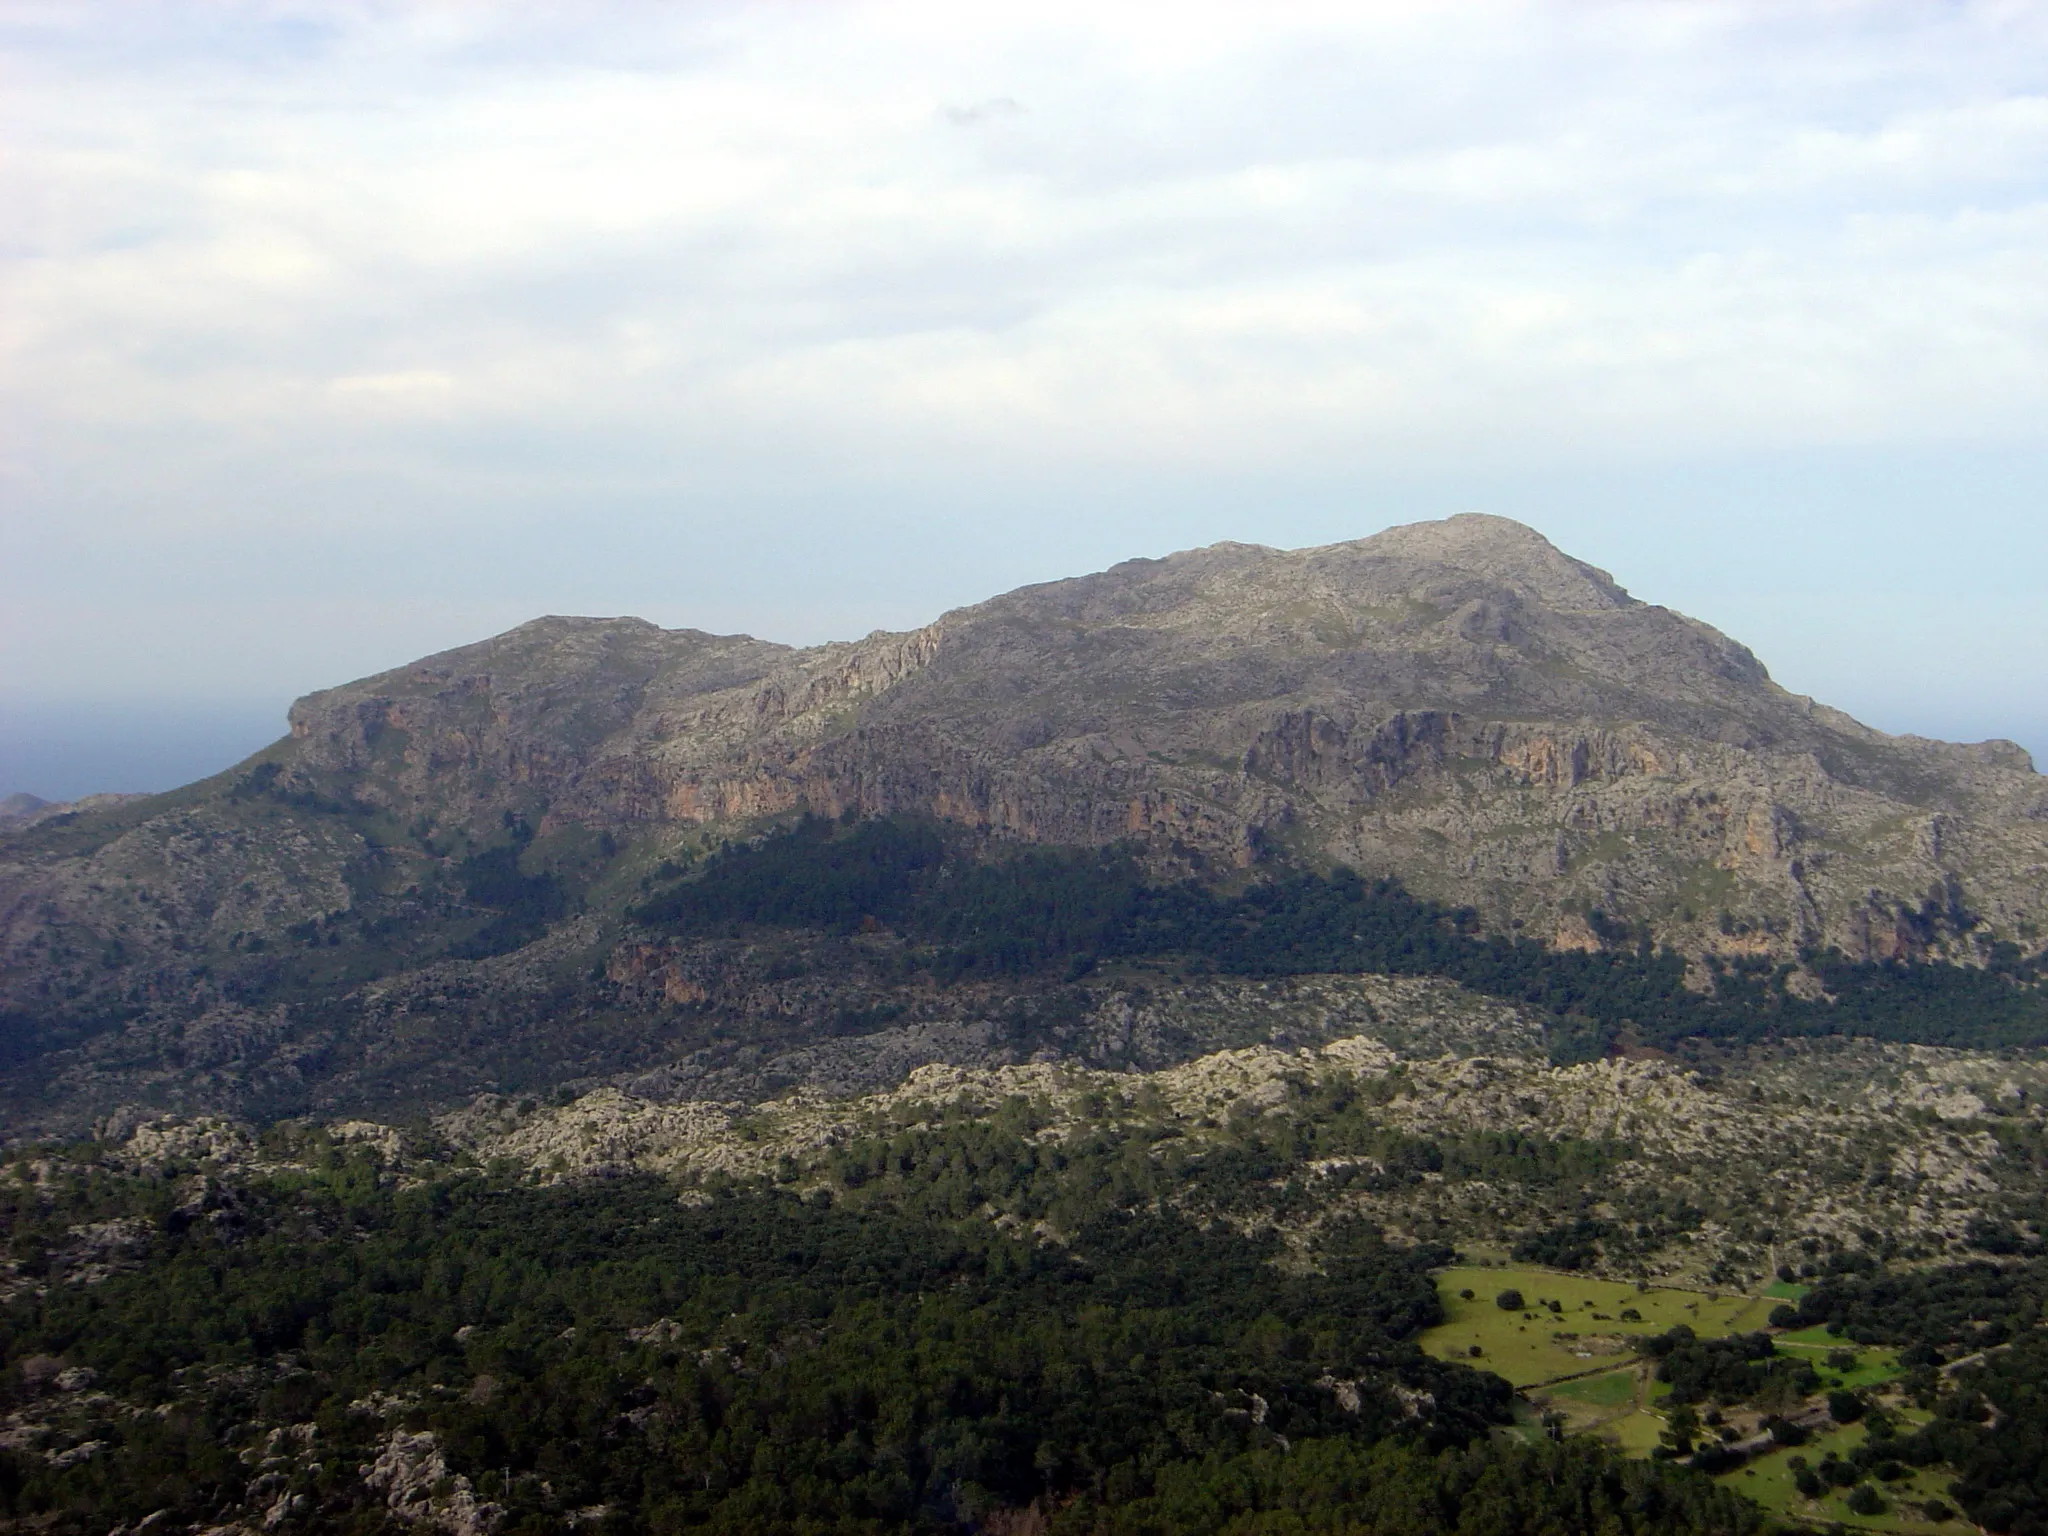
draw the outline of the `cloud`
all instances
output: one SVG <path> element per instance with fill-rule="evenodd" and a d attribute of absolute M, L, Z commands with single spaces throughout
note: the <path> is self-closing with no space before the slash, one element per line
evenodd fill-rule
<path fill-rule="evenodd" d="M 1008 96 L 999 96 L 968 106 L 946 106 L 940 109 L 940 116 L 948 123 L 956 127 L 969 127 L 983 123 L 1022 115 L 1025 109 L 1021 103 Z"/>
<path fill-rule="evenodd" d="M 1174 10 L 1069 5 L 492 5 L 252 0 L 238 5 L 1 2 L 0 485 L 48 625 L 59 626 L 67 573 L 184 541 L 235 540 L 238 580 L 318 567 L 337 538 L 493 542 L 511 517 L 573 519 L 589 548 L 647 547 L 664 518 L 683 549 L 745 505 L 796 541 L 858 504 L 919 530 L 879 553 L 910 586 L 945 510 L 1014 484 L 1076 506 L 1113 484 L 1129 506 L 1163 504 L 1191 484 L 1443 484 L 1485 461 L 1554 476 L 1841 450 L 1959 452 L 2040 443 L 2048 385 L 2048 11 L 2004 4 L 1191 4 Z M 579 557 L 559 548 L 521 579 L 542 591 Z M 1174 543 L 1228 530 L 1165 519 Z"/>
<path fill-rule="evenodd" d="M 2042 413 L 2045 96 L 1985 98 L 1975 76 L 2021 25 L 1988 10 L 1917 31 L 1879 7 L 1787 36 L 1780 11 L 1605 8 L 1612 36 L 1560 9 L 1192 11 L 1170 38 L 1061 11 L 976 25 L 914 8 L 655 14 L 613 10 L 536 55 L 532 13 L 332 6 L 268 11 L 277 58 L 93 55 L 105 9 L 17 48 L 15 205 L 32 209 L 0 274 L 20 325 L 7 341 L 8 377 L 37 383 L 24 408 L 57 431 L 141 419 L 306 421 L 326 380 L 336 392 L 421 395 L 465 378 L 453 415 L 481 421 L 698 420 L 714 438 L 735 422 L 813 442 L 924 437 L 1019 452 L 1181 451 L 1193 434 L 1218 454 L 1329 451 L 1360 441 L 1442 456 L 1476 435 L 1584 456 L 1617 432 L 1663 447 L 2025 431 Z M 670 62 L 628 73 L 609 62 L 624 31 Z M 933 137 L 940 127 L 1005 125 L 1001 142 Z M 959 78 L 1014 79 L 1019 94 L 961 95 Z"/>

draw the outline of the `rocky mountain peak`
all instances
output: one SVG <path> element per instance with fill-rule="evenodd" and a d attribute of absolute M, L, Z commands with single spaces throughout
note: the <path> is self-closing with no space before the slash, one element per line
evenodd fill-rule
<path fill-rule="evenodd" d="M 1319 553 L 1347 552 L 1360 561 L 1402 562 L 1417 568 L 1416 575 L 1459 584 L 1490 583 L 1525 596 L 1529 601 L 1562 611 L 1607 610 L 1636 604 L 1608 573 L 1565 554 L 1535 530 L 1513 520 L 1488 514 L 1464 513 L 1445 519 L 1405 525 Z"/>
<path fill-rule="evenodd" d="M 1478 913 L 1486 927 L 1585 950 L 1655 940 L 1695 959 L 1792 960 L 1831 947 L 1856 960 L 1989 958 L 2048 944 L 2048 789 L 2019 748 L 1890 737 L 1777 686 L 1746 647 L 1697 620 L 1632 598 L 1606 574 L 1509 519 L 1468 514 L 1305 550 L 1225 543 L 1009 592 L 915 631 L 805 649 L 622 618 L 551 617 L 298 701 L 287 738 L 221 778 L 150 800 L 29 810 L 0 835 L 0 1018 L 64 1015 L 86 1039 L 106 1010 L 144 1010 L 194 1062 L 259 1056 L 277 1023 L 249 1004 L 289 962 L 360 981 L 469 947 L 481 965 L 587 979 L 655 874 L 801 815 L 936 818 L 986 854 L 1020 843 L 1133 848 L 1159 872 L 1229 881 L 1341 864 Z M 705 985 L 675 972 L 662 995 L 688 1006 Z M 427 993 L 459 981 L 420 970 Z"/>
<path fill-rule="evenodd" d="M 1014 840 L 1092 845 L 1137 838 L 1249 865 L 1284 857 L 1345 861 L 1586 943 L 1597 939 L 1572 912 L 1638 913 L 1699 948 L 1753 947 L 1782 954 L 1822 939 L 1858 953 L 1917 952 L 1955 940 L 1900 912 L 1974 901 L 2016 935 L 2048 902 L 2031 862 L 2048 818 L 2023 753 L 1888 737 L 1778 687 L 1749 649 L 1704 623 L 1633 598 L 1609 575 L 1507 518 L 1470 513 L 1304 550 L 1226 542 L 1021 589 L 951 613 L 926 630 L 803 649 L 622 619 L 551 618 L 301 702 L 292 714 L 301 771 L 345 775 L 362 802 L 488 825 L 507 809 L 620 834 L 736 827 L 790 812 L 935 815 Z"/>

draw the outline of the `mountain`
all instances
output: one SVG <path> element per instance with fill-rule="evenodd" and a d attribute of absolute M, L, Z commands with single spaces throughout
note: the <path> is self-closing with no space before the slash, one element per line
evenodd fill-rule
<path fill-rule="evenodd" d="M 1891 737 L 1777 686 L 1750 651 L 1697 620 L 1634 599 L 1610 577 L 1506 519 L 1467 515 L 1308 551 L 1225 544 L 1019 590 L 906 633 L 804 649 L 620 619 L 552 618 L 297 702 L 287 738 L 229 773 L 163 796 L 46 818 L 0 843 L 0 1002 L 12 1124 L 71 1122 L 128 1101 L 263 1111 L 449 1099 L 622 1073 L 755 1073 L 831 1042 L 888 1038 L 887 1061 L 972 1055 L 1050 996 L 1045 979 L 908 984 L 882 938 L 666 939 L 627 915 L 650 889 L 789 817 L 936 819 L 987 859 L 1014 845 L 1130 849 L 1159 882 L 1191 876 L 1225 892 L 1279 872 L 1347 866 L 1473 913 L 1478 927 L 1588 954 L 1670 948 L 1707 987 L 1713 966 L 1811 958 L 1980 964 L 2040 953 L 2048 926 L 2048 786 L 2020 747 Z M 1095 1039 L 1114 1006 L 1091 993 L 1081 1033 Z"/>
<path fill-rule="evenodd" d="M 87 796 L 73 802 L 51 802 L 29 793 L 13 793 L 0 800 L 0 831 L 21 829 L 52 817 L 115 805 L 125 801 L 143 797 L 129 794 L 106 793 Z"/>
<path fill-rule="evenodd" d="M 34 795 L 25 793 L 14 793 L 0 800 L 0 826 L 24 823 L 51 808 L 52 803 Z"/>

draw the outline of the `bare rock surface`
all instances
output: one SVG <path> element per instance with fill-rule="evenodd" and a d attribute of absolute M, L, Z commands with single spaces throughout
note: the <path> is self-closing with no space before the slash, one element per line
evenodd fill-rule
<path fill-rule="evenodd" d="M 1341 1082 L 1366 1095 L 1380 1124 L 1436 1145 L 1504 1137 L 1607 1149 L 1595 1216 L 1616 1224 L 1647 1212 L 1689 1212 L 1614 1263 L 1614 1272 L 1704 1283 L 1759 1282 L 1801 1242 L 1849 1246 L 1873 1230 L 1932 1252 L 1964 1252 L 1971 1220 L 2027 1209 L 2037 1182 L 2033 1168 L 2007 1160 L 1994 1127 L 2040 1122 L 2048 1058 L 1839 1043 L 1741 1052 L 1718 1074 L 1659 1060 L 1613 1060 L 1557 1068 L 1530 1054 L 1478 1055 L 1352 1034 L 1313 1047 L 1228 1049 L 1155 1071 L 1103 1071 L 1047 1061 L 988 1068 L 930 1063 L 887 1091 L 840 1097 L 810 1089 L 767 1103 L 650 1100 L 610 1086 L 552 1108 L 485 1098 L 436 1122 L 439 1133 L 480 1160 L 503 1159 L 555 1180 L 649 1172 L 693 1184 L 708 1178 L 806 1177 L 839 1148 L 909 1126 L 985 1116 L 1019 1098 L 1040 1106 L 1050 1139 L 1086 1134 L 1118 1122 L 1168 1126 L 1196 1150 L 1243 1117 L 1296 1117 L 1320 1085 Z M 1344 1157 L 1323 1162 L 1311 1224 L 1353 1210 L 1407 1237 L 1499 1244 L 1586 1210 L 1554 1206 L 1542 1186 L 1466 1175 L 1357 1182 L 1339 1176 L 1386 1170 Z M 1997 1083 L 1993 1101 L 1964 1087 Z"/>
<path fill-rule="evenodd" d="M 1480 912 L 1488 926 L 1579 949 L 1615 942 L 1599 912 L 1690 955 L 1789 961 L 1816 945 L 1859 959 L 1980 961 L 2000 942 L 2037 954 L 2048 941 L 2048 786 L 2018 746 L 1888 736 L 1778 686 L 1748 649 L 1697 620 L 1634 599 L 1610 577 L 1511 521 L 1470 514 L 1304 551 L 1228 543 L 1018 590 L 903 633 L 802 649 L 629 619 L 552 618 L 298 701 L 285 739 L 229 773 L 163 796 L 8 808 L 0 825 L 0 1118 L 16 1133 L 76 1127 L 127 1102 L 191 1112 L 332 1114 L 634 1075 L 649 1095 L 745 1096 L 797 1083 L 874 1088 L 918 1064 L 1004 1057 L 1002 1031 L 973 1006 L 901 996 L 905 1017 L 862 1026 L 853 1045 L 810 1013 L 830 983 L 788 1012 L 765 1002 L 793 989 L 733 961 L 702 976 L 669 953 L 640 961 L 626 912 L 653 870 L 795 813 L 933 816 L 1000 843 L 1135 844 L 1180 872 L 1343 863 Z M 830 1016 L 880 1017 L 882 983 L 837 989 Z M 1134 1003 L 1134 1062 L 1148 1025 Z"/>

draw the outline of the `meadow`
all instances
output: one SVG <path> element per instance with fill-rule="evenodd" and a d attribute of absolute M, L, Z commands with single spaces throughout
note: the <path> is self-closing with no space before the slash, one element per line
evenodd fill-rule
<path fill-rule="evenodd" d="M 1802 1456 L 1809 1465 L 1818 1464 L 1830 1450 L 1845 1456 L 1864 1441 L 1865 1429 L 1860 1422 L 1817 1435 L 1797 1452 L 1775 1452 L 1721 1478 L 1720 1482 L 1752 1499 L 1779 1518 L 1858 1530 L 1896 1532 L 1911 1536 L 1973 1531 L 1977 1528 L 1960 1515 L 1938 1522 L 1924 1518 L 1920 1510 L 1930 1499 L 1953 1505 L 1946 1492 L 1951 1475 L 1944 1469 L 1905 1469 L 1905 1477 L 1878 1485 L 1889 1507 L 1882 1515 L 1860 1516 L 1846 1506 L 1846 1490 L 1836 1489 L 1820 1500 L 1806 1500 L 1795 1487 L 1793 1458 Z"/>
<path fill-rule="evenodd" d="M 1466 1265 L 1437 1272 L 1437 1284 L 1447 1320 L 1423 1334 L 1422 1347 L 1441 1358 L 1465 1360 L 1496 1372 L 1530 1394 L 1532 1417 L 1555 1413 L 1570 1433 L 1593 1433 L 1632 1456 L 1650 1456 L 1666 1424 L 1655 1404 L 1670 1391 L 1632 1349 L 1632 1341 L 1684 1323 L 1704 1338 L 1760 1330 L 1790 1287 L 1776 1284 L 1763 1297 L 1637 1285 L 1538 1269 Z M 1796 1489 L 1794 1458 L 1816 1465 L 1830 1449 L 1844 1455 L 1863 1441 L 1865 1427 L 1856 1424 L 1828 1430 L 1797 1450 L 1766 1453 L 1719 1479 L 1784 1520 L 1914 1536 L 1972 1529 L 1960 1516 L 1940 1523 L 1923 1517 L 1928 1500 L 1947 1501 L 1945 1470 L 1906 1469 L 1903 1477 L 1881 1487 L 1889 1508 L 1878 1516 L 1860 1516 L 1846 1507 L 1846 1489 L 1809 1501 Z M 1778 1350 L 1811 1359 L 1826 1388 L 1876 1389 L 1901 1374 L 1895 1349 L 1854 1345 L 1817 1327 L 1775 1335 Z M 1851 1370 L 1834 1369 L 1828 1358 L 1847 1347 L 1856 1357 Z M 1495 1299 L 1508 1290 L 1521 1293 L 1523 1307 L 1503 1310 Z"/>
<path fill-rule="evenodd" d="M 1519 1388 L 1533 1387 L 1634 1362 L 1631 1339 L 1662 1333 L 1683 1322 L 1704 1338 L 1765 1328 L 1773 1302 L 1761 1297 L 1650 1286 L 1529 1268 L 1458 1266 L 1438 1272 L 1437 1286 L 1447 1320 L 1422 1334 L 1422 1348 L 1439 1358 L 1466 1361 L 1497 1373 Z M 1502 1310 L 1496 1299 L 1507 1291 L 1519 1291 L 1526 1304 L 1519 1310 Z"/>

